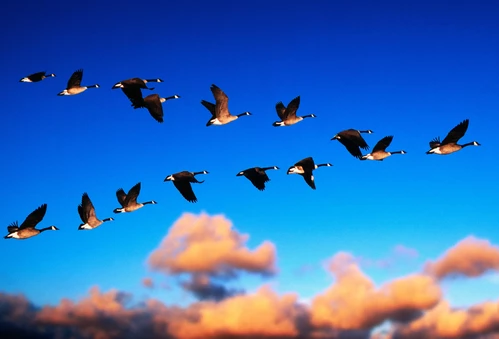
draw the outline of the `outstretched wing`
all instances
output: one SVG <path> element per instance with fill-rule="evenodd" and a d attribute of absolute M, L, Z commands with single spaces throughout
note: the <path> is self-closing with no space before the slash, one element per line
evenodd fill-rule
<path fill-rule="evenodd" d="M 343 139 L 347 139 L 359 147 L 365 150 L 368 150 L 369 148 L 368 144 L 366 142 L 359 131 L 354 129 L 348 129 L 350 130 L 346 130 L 339 133 L 343 138 Z"/>
<path fill-rule="evenodd" d="M 463 137 L 467 130 L 468 129 L 469 121 L 470 120 L 466 119 L 453 128 L 442 141 L 443 145 L 451 143 L 456 143 L 460 140 L 459 139 Z"/>
<path fill-rule="evenodd" d="M 350 139 L 346 138 L 341 138 L 337 140 L 339 140 L 341 144 L 343 144 L 349 153 L 353 156 L 360 159 L 362 157 L 362 153 L 360 149 L 359 150 L 359 146 Z"/>
<path fill-rule="evenodd" d="M 164 114 L 163 111 L 163 107 L 158 94 L 152 94 L 144 98 L 145 106 L 148 110 L 151 116 L 157 121 L 161 123 L 164 121 L 163 118 Z"/>
<path fill-rule="evenodd" d="M 82 198 L 82 206 L 85 214 L 88 221 L 88 219 L 96 216 L 94 206 L 89 197 L 87 193 L 83 193 Z"/>
<path fill-rule="evenodd" d="M 297 109 L 299 108 L 300 102 L 300 96 L 298 96 L 292 100 L 288 105 L 286 108 L 285 113 L 285 119 L 292 118 L 296 116 Z"/>
<path fill-rule="evenodd" d="M 126 206 L 125 203 L 127 195 L 122 188 L 121 188 L 116 191 L 116 194 L 118 201 L 122 207 L 124 207 Z"/>
<path fill-rule="evenodd" d="M 20 224 L 19 229 L 32 228 L 36 227 L 37 224 L 43 219 L 46 212 L 47 206 L 47 204 L 43 204 L 28 215 L 21 225 Z"/>
<path fill-rule="evenodd" d="M 314 180 L 314 175 L 313 177 L 312 173 L 305 173 L 302 175 L 306 182 L 311 188 L 315 190 L 316 188 Z"/>
<path fill-rule="evenodd" d="M 131 203 L 136 203 L 138 196 L 140 192 L 141 187 L 141 183 L 139 182 L 129 190 L 128 194 L 126 196 L 125 202 L 125 206 L 127 206 Z"/>
<path fill-rule="evenodd" d="M 372 151 L 374 154 L 374 152 L 385 151 L 386 149 L 390 144 L 392 142 L 393 136 L 386 136 L 377 142 Z"/>
<path fill-rule="evenodd" d="M 214 97 L 216 101 L 215 112 L 217 118 L 230 115 L 228 108 L 228 97 L 223 90 L 222 90 L 217 86 L 213 84 L 212 84 L 210 88 Z"/>
<path fill-rule="evenodd" d="M 216 105 L 210 102 L 203 100 L 202 99 L 201 103 L 204 107 L 208 109 L 212 115 L 213 116 L 215 116 L 215 109 Z"/>
<path fill-rule="evenodd" d="M 145 104 L 143 98 L 142 92 L 140 88 L 136 86 L 125 86 L 121 88 L 123 92 L 131 102 L 133 107 L 136 108 L 144 107 Z"/>
<path fill-rule="evenodd" d="M 80 70 L 75 71 L 72 75 L 68 81 L 67 85 L 67 89 L 76 87 L 80 87 L 82 79 L 83 74 L 83 70 L 82 69 L 78 69 Z"/>
<path fill-rule="evenodd" d="M 264 171 L 261 173 L 255 170 L 247 173 L 247 177 L 255 187 L 261 191 L 265 190 L 265 184 L 266 182 L 271 181 L 270 180 L 268 176 Z"/>
<path fill-rule="evenodd" d="M 431 141 L 429 143 L 431 149 L 433 149 L 439 147 L 441 144 L 440 139 L 441 138 L 437 137 L 435 138 Z"/>
<path fill-rule="evenodd" d="M 281 120 L 281 121 L 285 119 L 285 114 L 286 108 L 281 101 L 277 103 L 275 107 L 278 115 Z"/>
<path fill-rule="evenodd" d="M 197 202 L 197 199 L 194 193 L 191 185 L 189 181 L 185 180 L 175 180 L 173 181 L 174 185 L 184 198 L 188 201 L 193 203 Z"/>
<path fill-rule="evenodd" d="M 300 166 L 306 171 L 304 172 L 310 171 L 310 172 L 314 170 L 315 169 L 315 165 L 314 161 L 312 157 L 308 157 L 304 159 L 303 159 L 296 163 L 295 162 L 295 166 Z"/>

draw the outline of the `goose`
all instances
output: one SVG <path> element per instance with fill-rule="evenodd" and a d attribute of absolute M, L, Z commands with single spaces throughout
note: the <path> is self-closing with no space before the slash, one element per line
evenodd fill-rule
<path fill-rule="evenodd" d="M 315 190 L 316 188 L 313 174 L 313 170 L 317 169 L 317 168 L 325 166 L 329 167 L 334 165 L 327 163 L 316 165 L 312 157 L 308 157 L 303 159 L 296 163 L 288 169 L 287 174 L 298 174 L 302 176 L 306 182 L 311 188 Z"/>
<path fill-rule="evenodd" d="M 89 88 L 98 88 L 101 86 L 97 84 L 89 86 L 81 86 L 81 83 L 83 75 L 83 71 L 84 70 L 80 69 L 76 71 L 72 74 L 72 75 L 68 81 L 66 89 L 57 94 L 60 96 L 73 95 L 79 94 L 83 92 Z"/>
<path fill-rule="evenodd" d="M 131 79 L 123 80 L 113 85 L 112 89 L 121 88 L 123 92 L 132 102 L 132 105 L 136 100 L 140 102 L 142 99 L 142 93 L 141 89 L 155 90 L 154 89 L 147 87 L 147 83 L 152 82 L 158 82 L 156 83 L 164 82 L 161 78 L 153 79 L 129 78 Z"/>
<path fill-rule="evenodd" d="M 90 230 L 96 228 L 101 225 L 105 222 L 114 220 L 114 218 L 107 218 L 100 221 L 96 216 L 95 209 L 86 191 L 82 196 L 82 201 L 78 208 L 78 212 L 81 219 L 83 223 L 79 225 L 78 230 Z"/>
<path fill-rule="evenodd" d="M 206 123 L 206 126 L 215 125 L 222 125 L 227 124 L 237 119 L 242 116 L 253 115 L 249 112 L 245 112 L 237 115 L 233 115 L 229 112 L 228 107 L 228 97 L 220 88 L 213 84 L 212 84 L 210 88 L 216 101 L 216 104 L 203 100 L 202 99 L 201 104 L 209 110 L 213 117 Z"/>
<path fill-rule="evenodd" d="M 174 185 L 184 198 L 188 201 L 192 203 L 197 202 L 197 199 L 191 187 L 191 183 L 202 183 L 205 181 L 198 181 L 195 177 L 195 175 L 202 174 L 208 174 L 206 170 L 199 172 L 195 172 L 183 171 L 167 176 L 164 180 L 164 182 L 168 181 L 172 181 Z"/>
<path fill-rule="evenodd" d="M 369 147 L 361 135 L 363 133 L 371 134 L 374 132 L 371 130 L 362 130 L 348 129 L 340 132 L 335 135 L 331 140 L 338 140 L 342 144 L 343 144 L 350 154 L 356 158 L 361 159 L 362 155 L 360 148 L 367 150 L 369 149 Z"/>
<path fill-rule="evenodd" d="M 276 170 L 280 169 L 276 166 L 266 167 L 263 168 L 259 167 L 255 167 L 244 170 L 239 172 L 236 176 L 244 176 L 251 181 L 251 182 L 258 190 L 263 191 L 265 190 L 265 183 L 271 180 L 266 173 L 267 170 L 272 170 L 272 169 Z"/>
<path fill-rule="evenodd" d="M 393 154 L 406 154 L 406 151 L 403 150 L 399 151 L 395 151 L 387 152 L 386 149 L 391 143 L 393 138 L 393 136 L 386 136 L 377 142 L 372 151 L 372 152 L 361 157 L 360 160 L 375 160 L 382 161 L 389 156 Z"/>
<path fill-rule="evenodd" d="M 47 204 L 43 204 L 28 215 L 19 227 L 17 220 L 7 227 L 9 234 L 4 237 L 4 239 L 12 238 L 17 239 L 25 239 L 30 238 L 48 230 L 60 230 L 54 225 L 45 228 L 39 229 L 35 228 L 38 223 L 43 219 L 46 213 L 47 208 Z"/>
<path fill-rule="evenodd" d="M 150 204 L 157 204 L 157 202 L 153 200 L 146 202 L 141 203 L 137 203 L 137 199 L 140 192 L 141 187 L 141 183 L 139 182 L 129 190 L 127 195 L 122 188 L 118 189 L 116 192 L 116 194 L 118 201 L 123 208 L 115 208 L 113 212 L 116 213 L 121 213 L 132 212 L 137 210 L 145 205 Z"/>
<path fill-rule="evenodd" d="M 23 78 L 18 81 L 23 82 L 37 82 L 41 81 L 46 78 L 51 77 L 55 77 L 56 75 L 52 73 L 47 75 L 45 71 L 42 72 L 40 72 L 34 73 Z"/>
<path fill-rule="evenodd" d="M 289 103 L 287 107 L 284 106 L 282 102 L 278 102 L 275 107 L 278 115 L 281 121 L 277 121 L 273 123 L 273 127 L 286 126 L 290 126 L 295 124 L 301 121 L 305 118 L 316 118 L 316 115 L 312 114 L 307 115 L 303 116 L 296 116 L 296 114 L 300 104 L 300 96 L 298 96 Z"/>
<path fill-rule="evenodd" d="M 138 100 L 131 100 L 133 105 L 134 109 L 141 108 L 147 108 L 150 114 L 154 119 L 160 123 L 164 122 L 163 117 L 163 109 L 162 104 L 167 100 L 180 98 L 180 96 L 175 94 L 175 95 L 167 97 L 161 97 L 157 94 L 151 94 L 142 99 Z"/>
<path fill-rule="evenodd" d="M 447 155 L 455 152 L 460 150 L 465 147 L 470 146 L 480 146 L 481 144 L 476 141 L 474 141 L 460 145 L 456 143 L 463 137 L 466 132 L 468 128 L 469 123 L 469 119 L 466 119 L 460 123 L 452 129 L 442 141 L 440 141 L 440 137 L 435 137 L 429 144 L 431 149 L 425 153 L 428 154 L 434 154 Z"/>

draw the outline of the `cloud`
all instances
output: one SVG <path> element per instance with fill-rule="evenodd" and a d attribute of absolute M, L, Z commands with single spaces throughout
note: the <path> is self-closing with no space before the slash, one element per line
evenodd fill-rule
<path fill-rule="evenodd" d="M 145 278 L 143 278 L 142 283 L 144 287 L 149 288 L 154 288 L 154 283 L 152 279 L 153 278 L 147 277 Z"/>
<path fill-rule="evenodd" d="M 228 297 L 245 293 L 242 290 L 230 289 L 226 287 L 221 284 L 217 284 L 211 281 L 210 277 L 205 274 L 200 273 L 198 274 L 194 274 L 191 276 L 191 280 L 182 282 L 181 284 L 184 289 L 191 292 L 200 300 L 210 300 L 219 301 Z"/>
<path fill-rule="evenodd" d="M 264 241 L 253 251 L 246 247 L 249 236 L 245 234 L 241 234 L 232 229 L 232 223 L 223 216 L 211 216 L 204 214 L 197 216 L 186 213 L 177 220 L 159 246 L 149 255 L 148 262 L 150 269 L 170 274 L 191 273 L 202 273 L 217 276 L 224 276 L 229 277 L 235 275 L 237 270 L 264 274 L 275 273 L 276 250 L 272 242 Z"/>
<path fill-rule="evenodd" d="M 413 259 L 417 258 L 419 254 L 417 250 L 407 247 L 400 244 L 395 246 L 389 256 L 384 258 L 375 260 L 369 258 L 359 257 L 355 257 L 361 266 L 368 267 L 374 267 L 384 269 L 391 268 L 401 261 L 405 261 L 409 259 Z"/>
<path fill-rule="evenodd" d="M 393 338 L 403 339 L 431 338 L 485 338 L 484 335 L 499 331 L 499 302 L 486 302 L 464 309 L 452 309 L 447 301 L 442 301 L 436 307 L 429 311 L 421 318 L 405 325 L 399 327 Z"/>
<path fill-rule="evenodd" d="M 457 243 L 455 246 L 450 249 L 440 258 L 434 262 L 428 262 L 424 270 L 429 274 L 441 279 L 451 276 L 463 275 L 469 277 L 476 277 L 481 275 L 490 270 L 499 270 L 499 247 L 491 245 L 488 240 L 480 239 L 470 236 Z"/>
<path fill-rule="evenodd" d="M 317 327 L 327 327 L 345 330 L 358 329 L 370 329 L 388 319 L 408 320 L 422 311 L 430 308 L 437 304 L 441 297 L 441 290 L 432 278 L 424 275 L 415 275 L 401 278 L 385 284 L 378 289 L 370 279 L 362 273 L 354 257 L 348 253 L 340 252 L 331 259 L 329 268 L 337 280 L 326 291 L 318 295 L 312 300 L 311 313 L 311 323 Z"/>

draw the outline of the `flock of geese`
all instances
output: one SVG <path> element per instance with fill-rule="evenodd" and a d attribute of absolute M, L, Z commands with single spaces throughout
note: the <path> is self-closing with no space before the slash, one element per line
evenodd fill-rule
<path fill-rule="evenodd" d="M 177 94 L 167 97 L 161 97 L 157 94 L 153 94 L 143 97 L 142 90 L 154 90 L 154 88 L 148 87 L 147 83 L 164 82 L 160 78 L 151 79 L 132 78 L 115 83 L 111 89 L 120 88 L 125 95 L 130 101 L 133 108 L 146 108 L 155 120 L 162 123 L 164 114 L 162 104 L 167 100 L 181 98 Z M 363 155 L 361 150 L 369 150 L 369 146 L 362 136 L 363 133 L 372 134 L 373 130 L 364 130 L 349 129 L 338 132 L 331 140 L 338 140 L 352 156 L 360 160 L 370 160 L 381 161 L 394 154 L 405 154 L 405 150 L 395 151 L 386 151 L 393 140 L 393 136 L 386 136 L 377 142 L 370 153 Z M 468 146 L 481 146 L 478 142 L 474 141 L 458 145 L 459 140 L 466 134 L 470 120 L 466 119 L 451 129 L 442 141 L 438 136 L 429 142 L 430 149 L 425 154 L 447 155 L 458 151 Z M 217 86 L 212 84 L 210 88 L 216 103 L 204 100 L 200 102 L 211 114 L 211 118 L 207 121 L 206 126 L 227 124 L 243 116 L 251 115 L 250 111 L 235 115 L 231 114 L 228 107 L 228 96 Z M 47 208 L 47 204 L 43 204 L 28 215 L 20 226 L 17 221 L 7 226 L 8 234 L 3 238 L 25 239 L 30 238 L 48 230 L 59 230 L 54 225 L 39 229 L 35 227 L 41 222 L 45 215 Z M 186 200 L 193 203 L 198 202 L 191 184 L 205 182 L 196 180 L 196 175 L 208 174 L 207 171 L 195 172 L 184 171 L 166 176 L 165 181 L 172 181 L 175 187 Z M 296 96 L 286 107 L 282 102 L 278 102 L 275 107 L 279 120 L 272 124 L 276 127 L 291 126 L 307 118 L 317 118 L 314 114 L 296 116 L 300 103 L 300 96 Z M 149 204 L 157 204 L 154 200 L 143 202 L 137 202 L 141 187 L 140 182 L 133 186 L 127 193 L 121 188 L 116 191 L 116 197 L 121 207 L 114 209 L 113 213 L 127 213 L 135 211 Z M 111 218 L 99 219 L 96 215 L 95 209 L 91 200 L 87 193 L 83 193 L 81 203 L 78 207 L 78 212 L 82 222 L 77 230 L 89 230 L 97 228 L 105 222 L 115 220 Z M 311 156 L 297 162 L 287 170 L 287 174 L 299 174 L 312 189 L 316 189 L 314 180 L 313 171 L 320 167 L 331 167 L 331 163 L 316 164 Z M 278 170 L 277 166 L 270 167 L 254 167 L 241 171 L 236 175 L 246 177 L 258 190 L 263 191 L 266 183 L 270 180 L 266 172 L 273 169 Z M 81 94 L 89 88 L 100 88 L 98 84 L 82 86 L 83 70 L 74 71 L 68 81 L 66 88 L 57 95 L 61 96 Z M 38 72 L 20 79 L 20 82 L 38 82 L 51 77 L 56 77 L 54 73 Z"/>

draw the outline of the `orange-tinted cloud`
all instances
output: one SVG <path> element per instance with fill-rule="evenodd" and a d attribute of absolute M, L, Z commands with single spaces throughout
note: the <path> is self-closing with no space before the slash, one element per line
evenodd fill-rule
<path fill-rule="evenodd" d="M 459 242 L 453 247 L 446 252 L 443 256 L 434 262 L 428 262 L 425 268 L 426 272 L 440 279 L 450 276 L 461 275 L 472 277 L 477 277 L 492 269 L 499 270 L 499 247 L 491 245 L 488 240 L 480 239 L 473 237 L 468 237 Z"/>
<path fill-rule="evenodd" d="M 436 307 L 429 311 L 421 318 L 400 327 L 394 337 L 402 339 L 433 338 L 447 338 L 451 339 L 464 338 L 471 338 L 480 335 L 479 338 L 485 338 L 484 334 L 499 331 L 499 302 L 487 302 L 476 305 L 466 309 L 452 309 L 447 301 L 441 301 Z"/>
<path fill-rule="evenodd" d="M 340 252 L 331 259 L 329 268 L 336 279 L 335 283 L 323 293 L 318 295 L 312 300 L 311 313 L 311 323 L 317 327 L 327 327 L 345 330 L 354 329 L 369 329 L 388 319 L 409 319 L 421 311 L 432 307 L 440 300 L 441 290 L 432 278 L 424 275 L 415 275 L 397 279 L 382 286 L 378 289 L 370 279 L 363 274 L 353 256 L 347 253 Z"/>
<path fill-rule="evenodd" d="M 144 287 L 149 288 L 154 288 L 154 281 L 149 277 L 145 277 L 147 278 L 143 278 L 142 283 Z"/>
<path fill-rule="evenodd" d="M 148 262 L 151 269 L 164 272 L 168 274 L 191 273 L 203 273 L 218 276 L 230 276 L 237 270 L 259 273 L 275 273 L 276 254 L 275 247 L 271 242 L 265 241 L 252 251 L 245 245 L 249 238 L 247 234 L 241 234 L 234 230 L 230 221 L 222 216 L 211 216 L 204 214 L 198 216 L 186 213 L 177 220 L 159 246 L 149 255 Z"/>

